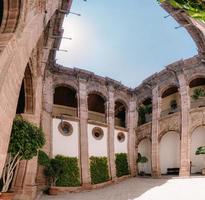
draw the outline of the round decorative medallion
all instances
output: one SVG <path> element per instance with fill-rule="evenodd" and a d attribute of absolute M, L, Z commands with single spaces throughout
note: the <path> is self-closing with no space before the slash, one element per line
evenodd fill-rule
<path fill-rule="evenodd" d="M 59 123 L 58 128 L 58 129 L 62 135 L 67 136 L 68 136 L 72 135 L 73 131 L 73 127 L 69 122 L 63 121 Z"/>
<path fill-rule="evenodd" d="M 95 127 L 94 129 L 93 127 L 92 133 L 93 137 L 98 140 L 101 140 L 103 138 L 104 134 L 103 130 L 101 130 L 103 129 L 99 127 Z"/>
<path fill-rule="evenodd" d="M 117 136 L 118 141 L 122 143 L 123 142 L 125 141 L 125 134 L 123 132 L 119 132 Z"/>

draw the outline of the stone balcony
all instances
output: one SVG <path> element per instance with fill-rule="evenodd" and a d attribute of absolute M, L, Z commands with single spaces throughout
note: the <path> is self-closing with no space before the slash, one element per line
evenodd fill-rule
<path fill-rule="evenodd" d="M 77 117 L 77 108 L 65 106 L 59 105 L 54 104 L 53 107 L 52 115 L 55 116 L 59 116 L 64 115 L 72 117 Z"/>

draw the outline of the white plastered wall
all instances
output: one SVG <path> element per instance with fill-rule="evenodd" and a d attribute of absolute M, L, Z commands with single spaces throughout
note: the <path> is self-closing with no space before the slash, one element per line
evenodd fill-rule
<path fill-rule="evenodd" d="M 73 127 L 73 131 L 72 135 L 68 136 L 66 136 L 62 135 L 58 129 L 58 127 L 62 120 L 54 118 L 53 121 L 53 126 L 52 145 L 52 149 L 53 157 L 57 155 L 61 155 L 71 157 L 79 157 L 79 123 L 75 121 L 71 121 L 65 120 L 63 121 L 69 122 Z"/>
<path fill-rule="evenodd" d="M 88 141 L 89 157 L 93 156 L 100 157 L 107 157 L 108 155 L 108 146 L 107 142 L 108 138 L 108 129 L 105 127 L 98 126 L 90 124 L 89 123 L 87 128 L 88 130 Z M 99 140 L 93 137 L 92 132 L 93 128 L 96 128 L 94 127 L 98 127 L 102 129 L 104 134 L 104 136 Z"/>
<path fill-rule="evenodd" d="M 115 153 L 127 153 L 128 151 L 128 134 L 129 133 L 118 130 L 115 129 L 114 134 L 114 145 Z M 120 132 L 124 133 L 125 137 L 125 140 L 122 142 L 119 141 L 117 137 Z"/>
<path fill-rule="evenodd" d="M 201 172 L 201 169 L 205 168 L 205 155 L 195 155 L 195 153 L 198 147 L 203 146 L 205 146 L 205 126 L 201 126 L 197 128 L 196 128 L 192 134 L 191 139 L 191 158 L 192 164 L 191 173 L 194 173 Z"/>
<path fill-rule="evenodd" d="M 138 153 L 140 153 L 142 157 L 143 156 L 144 156 L 148 158 L 148 162 L 144 164 L 138 163 L 139 172 L 142 171 L 143 171 L 147 174 L 151 174 L 151 141 L 148 139 L 144 139 L 139 143 L 138 148 Z"/>
<path fill-rule="evenodd" d="M 162 137 L 160 144 L 160 160 L 161 174 L 166 174 L 167 172 L 167 168 L 180 168 L 180 137 L 178 133 L 171 131 Z"/>

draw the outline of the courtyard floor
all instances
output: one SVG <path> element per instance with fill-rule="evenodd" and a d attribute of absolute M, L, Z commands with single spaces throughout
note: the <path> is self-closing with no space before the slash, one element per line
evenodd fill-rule
<path fill-rule="evenodd" d="M 165 178 L 160 179 L 144 178 L 131 178 L 123 181 L 117 184 L 112 185 L 104 188 L 78 193 L 72 193 L 55 196 L 43 196 L 40 200 L 205 200 L 205 178 L 201 177 L 197 178 L 196 176 L 192 178 L 183 178 L 185 179 L 177 178 L 173 178 L 169 179 Z"/>

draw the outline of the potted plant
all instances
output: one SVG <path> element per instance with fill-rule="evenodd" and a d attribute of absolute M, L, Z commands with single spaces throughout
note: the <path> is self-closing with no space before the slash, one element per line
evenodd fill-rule
<path fill-rule="evenodd" d="M 36 126 L 28 122 L 21 117 L 20 118 L 19 116 L 14 119 L 12 128 L 10 141 L 8 149 L 8 153 L 2 175 L 2 188 L 1 192 L 0 199 L 9 199 L 5 196 L 9 195 L 10 196 L 12 195 L 8 192 L 13 178 L 16 166 L 18 165 L 21 160 L 29 160 L 36 156 L 38 152 L 38 149 L 42 147 L 45 143 L 45 140 L 44 135 L 42 130 Z"/>
<path fill-rule="evenodd" d="M 202 147 L 198 147 L 195 154 L 198 155 L 204 155 L 205 153 L 205 146 L 200 146 Z M 203 168 L 202 171 L 202 175 L 205 175 L 205 168 Z"/>
<path fill-rule="evenodd" d="M 193 95 L 191 96 L 193 100 L 197 100 L 201 97 L 205 97 L 205 90 L 202 88 L 197 88 L 193 90 Z"/>
<path fill-rule="evenodd" d="M 143 156 L 139 153 L 138 152 L 138 156 L 137 163 L 143 164 L 142 165 L 142 171 L 139 172 L 140 175 L 143 176 L 145 175 L 144 167 L 145 163 L 149 162 L 148 161 L 148 158 L 144 156 Z"/>
<path fill-rule="evenodd" d="M 57 193 L 57 192 L 54 187 L 55 185 L 56 187 L 56 183 L 60 176 L 63 172 L 64 168 L 64 163 L 60 160 L 56 158 L 52 158 L 50 159 L 46 153 L 42 151 L 39 151 L 38 157 L 38 161 L 39 165 L 44 166 L 44 174 L 48 179 L 48 194 L 52 195 L 56 195 Z"/>
<path fill-rule="evenodd" d="M 177 108 L 177 101 L 175 99 L 170 101 L 170 106 L 171 112 L 168 114 L 172 114 L 174 111 L 175 113 L 175 111 Z"/>

